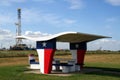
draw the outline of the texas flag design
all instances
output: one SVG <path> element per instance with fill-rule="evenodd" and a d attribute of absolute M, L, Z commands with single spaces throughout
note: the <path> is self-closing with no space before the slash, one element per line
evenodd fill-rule
<path fill-rule="evenodd" d="M 46 41 L 38 41 L 37 43 L 37 47 L 36 45 L 38 54 L 39 57 L 40 67 L 40 72 L 44 74 L 48 74 L 51 73 L 52 67 L 53 56 L 56 49 L 56 40 L 54 39 Z"/>
<path fill-rule="evenodd" d="M 80 64 L 80 66 L 81 64 L 80 69 L 83 67 L 84 61 L 84 57 L 87 49 L 87 45 L 86 42 L 81 42 L 83 43 L 70 43 L 70 50 L 72 54 L 72 58 L 76 60 L 76 64 Z"/>

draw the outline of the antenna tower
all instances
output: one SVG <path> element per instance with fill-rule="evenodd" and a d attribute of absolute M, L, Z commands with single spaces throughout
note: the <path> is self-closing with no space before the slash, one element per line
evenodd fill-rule
<path fill-rule="evenodd" d="M 16 29 L 16 36 L 21 36 L 21 9 L 19 7 L 17 11 L 18 13 L 18 22 L 16 23 L 15 24 L 17 28 Z M 18 45 L 22 44 L 22 39 L 16 39 L 16 45 Z"/>

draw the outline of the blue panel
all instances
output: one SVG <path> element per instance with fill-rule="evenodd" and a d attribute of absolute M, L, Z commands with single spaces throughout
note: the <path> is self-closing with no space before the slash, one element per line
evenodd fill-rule
<path fill-rule="evenodd" d="M 77 49 L 86 50 L 87 49 L 87 45 L 86 42 L 83 42 L 79 43 L 70 43 L 70 49 L 72 50 L 73 49 Z"/>
<path fill-rule="evenodd" d="M 30 64 L 36 61 L 35 60 L 35 59 L 31 60 L 30 59 Z"/>
<path fill-rule="evenodd" d="M 53 40 L 43 41 L 37 41 L 37 45 L 36 48 L 39 49 L 56 49 L 56 39 L 51 39 Z"/>
<path fill-rule="evenodd" d="M 29 64 L 39 64 L 39 62 L 32 62 Z"/>

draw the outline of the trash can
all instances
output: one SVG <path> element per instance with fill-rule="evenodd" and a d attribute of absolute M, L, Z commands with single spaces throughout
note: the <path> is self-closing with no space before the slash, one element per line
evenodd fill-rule
<path fill-rule="evenodd" d="M 75 71 L 80 71 L 80 66 L 81 65 L 77 64 L 75 66 Z"/>
<path fill-rule="evenodd" d="M 53 62 L 53 64 L 56 64 L 52 67 L 52 71 L 53 70 L 59 71 L 60 69 L 60 65 L 59 67 L 60 61 L 59 59 L 54 59 Z"/>
<path fill-rule="evenodd" d="M 28 55 L 29 59 L 29 62 L 30 64 L 35 62 L 35 59 L 34 54 L 30 54 Z"/>
<path fill-rule="evenodd" d="M 70 71 L 70 66 L 62 66 L 63 69 L 62 70 L 63 73 L 69 73 Z"/>
<path fill-rule="evenodd" d="M 75 72 L 75 61 L 73 60 L 69 60 L 68 63 L 70 65 L 74 65 L 70 67 L 70 72 Z"/>

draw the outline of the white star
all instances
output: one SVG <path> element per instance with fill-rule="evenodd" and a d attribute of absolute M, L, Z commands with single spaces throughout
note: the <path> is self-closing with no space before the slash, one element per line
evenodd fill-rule
<path fill-rule="evenodd" d="M 42 43 L 43 47 L 46 47 L 47 43 L 45 42 Z"/>
<path fill-rule="evenodd" d="M 79 44 L 76 44 L 75 47 L 78 48 L 79 46 Z"/>

